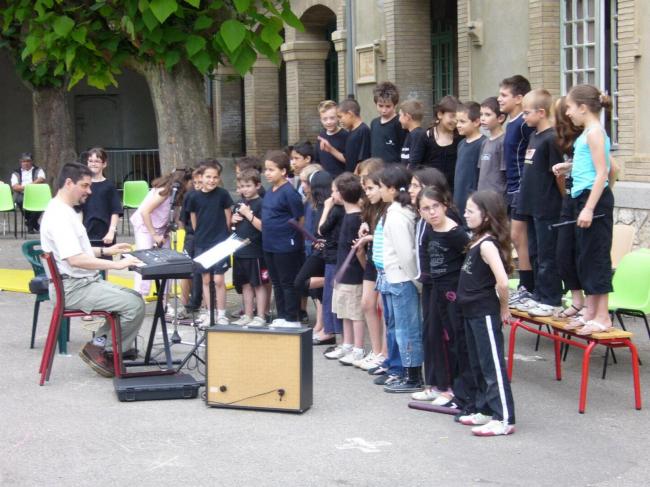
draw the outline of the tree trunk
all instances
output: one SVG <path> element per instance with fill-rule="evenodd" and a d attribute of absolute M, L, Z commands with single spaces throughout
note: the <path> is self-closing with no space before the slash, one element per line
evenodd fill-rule
<path fill-rule="evenodd" d="M 199 161 L 207 157 L 215 157 L 215 143 L 209 108 L 206 102 L 204 78 L 187 61 L 180 61 L 170 73 L 163 65 L 150 63 L 140 65 L 135 68 L 146 78 L 149 87 L 156 118 L 161 169 L 161 173 L 165 174 L 176 168 L 195 166 Z"/>
<path fill-rule="evenodd" d="M 71 113 L 66 97 L 66 91 L 64 87 L 50 87 L 46 88 L 32 88 L 33 108 L 34 140 L 35 164 L 43 168 L 46 173 L 47 180 L 51 187 L 56 190 L 54 182 L 63 164 L 76 161 L 76 153 L 74 147 L 74 130 Z"/>

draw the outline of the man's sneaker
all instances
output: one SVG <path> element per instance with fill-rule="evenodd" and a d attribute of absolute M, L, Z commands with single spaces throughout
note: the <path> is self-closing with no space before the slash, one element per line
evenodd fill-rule
<path fill-rule="evenodd" d="M 330 360 L 337 360 L 343 357 L 349 352 L 352 350 L 348 347 L 338 346 L 335 349 L 330 352 L 324 354 L 325 357 Z"/>
<path fill-rule="evenodd" d="M 534 308 L 529 310 L 528 313 L 531 317 L 547 317 L 552 316 L 556 313 L 559 308 L 549 305 L 543 304 L 539 304 Z"/>
<path fill-rule="evenodd" d="M 340 358 L 339 361 L 342 365 L 348 366 L 352 366 L 355 361 L 363 360 L 364 356 L 364 349 L 351 349 L 345 356 Z"/>
<path fill-rule="evenodd" d="M 229 319 L 228 318 L 225 314 L 225 313 L 221 315 L 217 315 L 216 320 L 216 324 L 219 325 L 229 325 L 230 323 Z"/>
<path fill-rule="evenodd" d="M 473 426 L 485 425 L 492 421 L 492 417 L 481 413 L 475 413 L 468 415 L 459 417 L 459 422 L 464 425 Z"/>
<path fill-rule="evenodd" d="M 253 319 L 253 318 L 244 314 L 238 319 L 232 322 L 233 325 L 243 326 L 250 325 L 250 324 Z"/>
<path fill-rule="evenodd" d="M 514 425 L 508 424 L 503 421 L 497 420 L 492 420 L 487 423 L 481 426 L 477 426 L 472 428 L 472 433 L 476 436 L 485 436 L 483 437 L 492 436 L 509 435 L 514 433 L 515 429 Z"/>
<path fill-rule="evenodd" d="M 372 382 L 376 385 L 387 385 L 398 382 L 402 380 L 402 377 L 398 375 L 390 374 L 386 374 L 376 377 Z"/>
<path fill-rule="evenodd" d="M 520 301 L 519 303 L 514 306 L 515 309 L 521 312 L 527 312 L 539 306 L 538 302 L 531 298 L 527 299 L 525 299 Z"/>
<path fill-rule="evenodd" d="M 252 327 L 264 327 L 267 325 L 266 321 L 263 317 L 257 316 L 255 316 L 247 325 L 247 326 Z"/>
<path fill-rule="evenodd" d="M 420 391 L 412 393 L 411 398 L 417 401 L 432 401 L 436 399 L 440 396 L 440 393 L 432 389 L 425 390 Z"/>
<path fill-rule="evenodd" d="M 384 386 L 384 392 L 393 393 L 411 393 L 415 392 L 422 391 L 423 387 L 422 383 L 418 381 L 410 381 L 406 378 L 402 378 L 400 381 L 391 383 L 389 385 L 388 381 Z"/>
<path fill-rule="evenodd" d="M 83 361 L 87 363 L 95 372 L 107 378 L 114 377 L 115 373 L 113 365 L 111 361 L 109 361 L 104 349 L 96 346 L 91 343 L 87 343 L 79 353 L 79 355 Z"/>
<path fill-rule="evenodd" d="M 282 319 L 277 319 L 272 321 L 271 327 L 280 328 L 301 328 L 302 324 L 301 323 L 297 321 L 293 322 Z"/>

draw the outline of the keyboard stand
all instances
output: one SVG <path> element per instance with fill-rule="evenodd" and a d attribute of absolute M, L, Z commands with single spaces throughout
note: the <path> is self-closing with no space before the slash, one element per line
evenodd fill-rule
<path fill-rule="evenodd" d="M 125 364 L 121 363 L 122 373 L 122 377 L 137 377 L 159 375 L 169 375 L 177 373 L 173 366 L 180 363 L 180 360 L 172 360 L 170 344 L 165 317 L 165 311 L 164 304 L 165 290 L 168 278 L 164 277 L 162 278 L 154 278 L 157 296 L 155 311 L 145 355 L 144 361 L 136 361 Z M 151 354 L 155 338 L 158 322 L 160 323 L 163 339 L 166 369 L 138 372 L 125 372 L 125 367 L 133 367 L 154 366 L 159 364 L 151 361 Z M 177 278 L 186 278 L 191 277 L 191 274 Z"/>

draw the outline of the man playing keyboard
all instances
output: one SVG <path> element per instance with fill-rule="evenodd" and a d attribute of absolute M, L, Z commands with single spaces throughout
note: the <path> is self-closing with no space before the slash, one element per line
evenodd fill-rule
<path fill-rule="evenodd" d="M 117 313 L 120 317 L 122 348 L 125 357 L 137 355 L 134 344 L 145 314 L 144 300 L 136 291 L 114 285 L 100 278 L 100 270 L 118 270 L 142 264 L 137 258 L 129 256 L 119 260 L 107 260 L 100 257 L 117 255 L 130 251 L 132 247 L 126 243 L 119 243 L 107 248 L 91 247 L 81 216 L 73 208 L 83 203 L 91 193 L 91 172 L 88 167 L 77 163 L 68 163 L 63 166 L 57 178 L 58 192 L 48 205 L 42 220 L 40 231 L 42 250 L 52 253 L 63 280 L 66 308 L 85 311 L 100 310 Z M 95 338 L 84 346 L 79 355 L 94 371 L 105 377 L 113 377 L 114 371 L 111 357 L 112 351 L 110 327 L 105 323 L 96 333 Z"/>

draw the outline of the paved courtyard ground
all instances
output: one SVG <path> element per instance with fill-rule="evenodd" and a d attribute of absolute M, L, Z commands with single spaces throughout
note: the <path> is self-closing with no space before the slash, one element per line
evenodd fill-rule
<path fill-rule="evenodd" d="M 597 485 L 601 486 L 646 485 L 648 481 L 647 454 L 649 427 L 650 342 L 641 322 L 630 321 L 644 364 L 641 368 L 643 411 L 634 410 L 629 353 L 617 352 L 618 364 L 609 366 L 607 379 L 601 380 L 602 354 L 599 350 L 593 358 L 586 415 L 578 414 L 580 354 L 573 348 L 565 364 L 563 381 L 557 383 L 553 374 L 552 347 L 547 341 L 535 353 L 534 336 L 519 332 L 513 387 L 518 424 L 516 434 L 510 437 L 472 438 L 468 428 L 454 423 L 450 417 L 407 409 L 407 396 L 385 394 L 364 372 L 324 359 L 321 348 L 314 349 L 314 406 L 302 415 L 207 408 L 202 399 L 124 403 L 117 401 L 111 380 L 98 376 L 80 360 L 76 353 L 92 334 L 78 321 L 73 321 L 69 356 L 56 356 L 50 382 L 39 388 L 37 372 L 52 306 L 45 302 L 41 310 L 35 350 L 28 349 L 33 299 L 32 295 L 0 291 L 1 334 L 0 351 L 0 486 L 65 485 L 331 486 L 504 485 Z M 0 236 L 0 268 L 28 268 L 18 249 L 21 241 Z M 143 335 L 147 333 L 154 307 L 149 304 Z M 193 329 L 181 328 L 182 337 L 192 339 Z M 188 347 L 174 347 L 175 355 L 181 356 Z M 234 305 L 237 297 L 228 296 Z"/>

